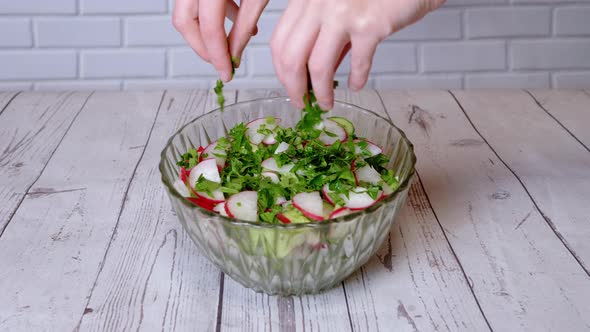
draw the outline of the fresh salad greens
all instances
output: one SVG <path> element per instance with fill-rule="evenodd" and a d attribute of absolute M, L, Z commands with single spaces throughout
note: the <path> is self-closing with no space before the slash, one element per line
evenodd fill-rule
<path fill-rule="evenodd" d="M 216 93 L 218 103 L 222 112 L 224 111 L 225 97 L 223 94 L 223 90 L 224 86 L 222 79 L 218 79 L 214 88 L 214 92 Z M 232 79 L 235 74 L 235 69 L 236 69 L 239 62 L 239 59 L 236 57 L 231 57 L 232 69 L 232 73 L 231 75 Z"/>
<path fill-rule="evenodd" d="M 239 123 L 231 129 L 228 135 L 206 146 L 188 150 L 177 163 L 181 170 L 180 179 L 174 184 L 179 193 L 194 203 L 204 208 L 232 218 L 269 223 L 309 223 L 335 218 L 368 208 L 392 193 L 399 185 L 397 175 L 386 166 L 390 160 L 382 153 L 382 148 L 371 142 L 356 135 L 353 122 L 341 117 L 323 117 L 327 114 L 318 105 L 311 92 L 306 99 L 301 119 L 294 128 L 283 127 L 279 118 L 269 117 L 256 119 L 247 123 Z M 218 95 L 223 96 L 220 86 Z"/>

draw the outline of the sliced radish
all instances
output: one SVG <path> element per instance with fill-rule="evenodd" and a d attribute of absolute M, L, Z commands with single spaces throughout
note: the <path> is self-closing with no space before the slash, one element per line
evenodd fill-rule
<path fill-rule="evenodd" d="M 344 216 L 352 213 L 352 211 L 344 207 L 342 207 L 337 209 L 336 209 L 330 214 L 329 219 L 332 219 Z"/>
<path fill-rule="evenodd" d="M 187 201 L 188 200 L 196 205 L 200 206 L 201 207 L 210 211 L 213 211 L 215 205 L 203 200 L 203 199 L 196 197 L 198 198 L 192 197 L 187 197 Z"/>
<path fill-rule="evenodd" d="M 338 140 L 342 141 L 346 141 L 347 135 L 345 129 L 335 122 L 331 120 L 324 120 L 324 128 L 322 132 L 319 137 L 319 140 L 326 145 L 332 145 Z M 325 132 L 331 133 L 334 137 L 327 134 Z"/>
<path fill-rule="evenodd" d="M 286 164 L 281 167 L 279 167 L 275 159 L 275 158 L 272 157 L 265 160 L 261 163 L 261 166 L 265 169 L 269 171 L 272 171 L 280 173 L 288 173 L 294 166 L 294 164 Z"/>
<path fill-rule="evenodd" d="M 266 145 L 273 145 L 277 143 L 276 136 L 273 132 L 272 134 L 267 135 L 263 140 L 262 142 Z"/>
<path fill-rule="evenodd" d="M 284 152 L 289 148 L 289 144 L 285 142 L 281 142 L 278 146 L 276 150 L 275 149 L 275 154 L 278 154 Z"/>
<path fill-rule="evenodd" d="M 323 220 L 323 203 L 321 198 L 319 192 L 315 192 L 305 193 L 300 193 L 296 194 L 293 198 L 293 206 L 299 210 L 307 217 L 319 221 Z"/>
<path fill-rule="evenodd" d="M 257 191 L 244 191 L 239 193 L 238 193 L 231 196 L 226 203 L 226 209 L 228 216 L 234 218 L 247 221 L 257 221 Z"/>
<path fill-rule="evenodd" d="M 355 170 L 355 176 L 358 182 L 364 182 L 376 185 L 380 183 L 382 180 L 381 176 L 372 166 L 368 165 L 367 165 Z"/>
<path fill-rule="evenodd" d="M 285 203 L 287 203 L 287 201 L 285 197 L 281 196 L 280 196 L 276 198 L 275 203 L 277 205 L 281 205 Z"/>
<path fill-rule="evenodd" d="M 261 143 L 267 136 L 258 132 L 264 124 L 266 129 L 273 130 L 277 127 L 277 122 L 281 121 L 278 119 L 274 119 L 273 123 L 268 123 L 267 118 L 260 118 L 249 122 L 246 126 L 247 128 L 246 135 L 248 136 L 249 140 L 252 144 L 257 145 Z"/>
<path fill-rule="evenodd" d="M 329 189 L 329 185 L 327 184 L 323 186 L 322 190 L 324 198 L 329 204 L 334 205 L 334 201 L 332 199 L 329 194 L 333 192 Z"/>
<path fill-rule="evenodd" d="M 357 161 L 356 159 L 352 161 L 351 166 L 351 170 L 355 179 L 355 183 L 358 187 L 359 185 L 359 180 L 355 171 L 356 167 L 356 161 Z"/>
<path fill-rule="evenodd" d="M 208 202 L 211 204 L 217 204 L 225 201 L 225 198 L 223 192 L 219 189 L 217 189 L 210 194 L 205 192 L 195 192 L 198 198 L 202 199 L 203 201 Z"/>
<path fill-rule="evenodd" d="M 285 215 L 281 213 L 279 213 L 278 212 L 277 217 L 283 224 L 290 224 L 291 222 L 291 220 Z"/>
<path fill-rule="evenodd" d="M 348 197 L 342 193 L 340 197 L 344 200 L 345 206 L 351 210 L 362 210 L 367 208 L 371 206 L 377 202 L 382 196 L 382 192 L 378 192 L 378 199 L 374 199 L 367 193 L 365 188 L 358 187 L 349 193 Z"/>
<path fill-rule="evenodd" d="M 189 184 L 193 192 L 201 199 L 210 204 L 216 204 L 221 202 L 225 200 L 223 192 L 219 189 L 212 192 L 211 195 L 205 192 L 195 192 L 194 189 L 201 175 L 206 179 L 213 182 L 220 183 L 221 181 L 219 171 L 214 158 L 207 158 L 202 161 L 193 168 L 190 173 L 189 180 Z"/>
<path fill-rule="evenodd" d="M 211 158 L 215 159 L 217 166 L 222 168 L 225 166 L 226 158 L 226 151 L 216 149 L 218 144 L 217 141 L 213 141 L 215 142 L 210 143 L 203 151 L 200 156 L 200 161 L 204 160 L 205 159 L 211 159 Z M 206 153 L 207 157 L 203 159 L 203 157 Z"/>
<path fill-rule="evenodd" d="M 185 182 L 180 179 L 179 179 L 174 182 L 173 186 L 179 194 L 183 197 L 190 197 L 190 193 L 187 187 Z"/>
<path fill-rule="evenodd" d="M 203 160 L 199 163 L 191 170 L 189 178 L 189 183 L 192 188 L 194 188 L 198 180 L 201 175 L 206 179 L 213 182 L 221 183 L 221 180 L 218 168 L 216 162 L 215 158 L 208 158 Z"/>
<path fill-rule="evenodd" d="M 190 170 L 188 170 L 184 167 L 181 167 L 180 170 L 180 179 L 182 182 L 186 182 L 189 177 L 190 173 Z"/>
<path fill-rule="evenodd" d="M 367 140 L 362 140 L 358 139 L 353 142 L 358 143 L 362 141 L 366 142 L 367 144 L 366 150 L 370 153 L 370 157 L 377 155 L 383 152 L 382 148 L 375 144 Z M 355 147 L 355 151 L 358 155 L 362 154 L 362 150 L 357 144 Z"/>
<path fill-rule="evenodd" d="M 225 208 L 225 202 L 223 202 L 218 204 L 214 207 L 213 211 L 218 212 L 220 215 L 225 216 L 227 217 L 228 215 Z"/>
<path fill-rule="evenodd" d="M 279 178 L 276 172 L 272 171 L 266 171 L 261 173 L 261 176 L 269 178 L 272 183 L 277 183 L 279 182 Z"/>

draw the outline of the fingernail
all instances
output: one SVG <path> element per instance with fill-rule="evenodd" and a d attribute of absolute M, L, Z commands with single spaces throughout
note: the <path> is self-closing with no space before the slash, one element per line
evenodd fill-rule
<path fill-rule="evenodd" d="M 333 103 L 325 103 L 325 102 L 320 104 L 322 109 L 327 110 L 331 110 L 333 107 Z"/>
<path fill-rule="evenodd" d="M 231 73 L 225 72 L 219 72 L 219 75 L 222 81 L 225 83 L 229 82 L 231 79 Z"/>
<path fill-rule="evenodd" d="M 294 107 L 298 109 L 304 108 L 304 106 L 303 102 L 299 101 L 292 100 L 291 102 Z"/>

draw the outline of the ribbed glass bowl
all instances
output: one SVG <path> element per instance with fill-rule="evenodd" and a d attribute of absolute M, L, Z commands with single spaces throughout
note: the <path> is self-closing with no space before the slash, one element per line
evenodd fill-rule
<path fill-rule="evenodd" d="M 179 195 L 171 184 L 179 177 L 179 168 L 175 163 L 188 148 L 204 146 L 223 136 L 236 124 L 263 117 L 272 116 L 282 119 L 281 126 L 294 127 L 301 117 L 301 112 L 293 109 L 287 98 L 281 97 L 239 103 L 225 107 L 225 111 L 216 110 L 199 117 L 186 125 L 171 137 L 161 156 L 160 169 L 163 181 L 180 222 L 204 255 L 226 274 L 244 286 L 252 289 L 270 294 L 293 295 L 318 292 L 331 287 L 340 282 L 367 261 L 383 243 L 398 212 L 404 203 L 414 172 L 415 158 L 413 147 L 404 134 L 388 120 L 372 112 L 347 103 L 337 102 L 328 115 L 345 117 L 353 122 L 358 136 L 365 137 L 383 148 L 383 153 L 390 157 L 388 168 L 395 170 L 399 177 L 401 185 L 393 194 L 366 210 L 333 220 L 303 224 L 271 224 L 246 222 L 230 219 L 196 206 Z"/>

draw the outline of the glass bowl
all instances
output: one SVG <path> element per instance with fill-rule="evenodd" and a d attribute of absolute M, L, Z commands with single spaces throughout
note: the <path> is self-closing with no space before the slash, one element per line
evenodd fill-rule
<path fill-rule="evenodd" d="M 347 103 L 335 102 L 334 108 L 326 115 L 346 117 L 354 123 L 357 135 L 383 147 L 383 153 L 390 158 L 389 169 L 393 169 L 399 177 L 400 186 L 394 193 L 366 210 L 331 220 L 306 224 L 272 224 L 245 222 L 228 218 L 195 205 L 179 195 L 172 185 L 181 172 L 175 162 L 191 147 L 205 146 L 216 139 L 226 136 L 229 129 L 241 122 L 245 123 L 257 118 L 272 116 L 282 119 L 282 126 L 293 127 L 301 117 L 301 111 L 294 110 L 287 97 L 279 97 L 249 101 L 226 106 L 224 112 L 218 109 L 197 118 L 186 125 L 171 137 L 161 154 L 160 172 L 172 205 L 181 224 L 204 255 L 226 274 L 244 286 L 267 294 L 296 295 L 318 292 L 336 285 L 366 262 L 383 243 L 398 212 L 403 205 L 414 174 L 415 158 L 413 147 L 403 132 L 386 119 L 372 112 Z"/>

